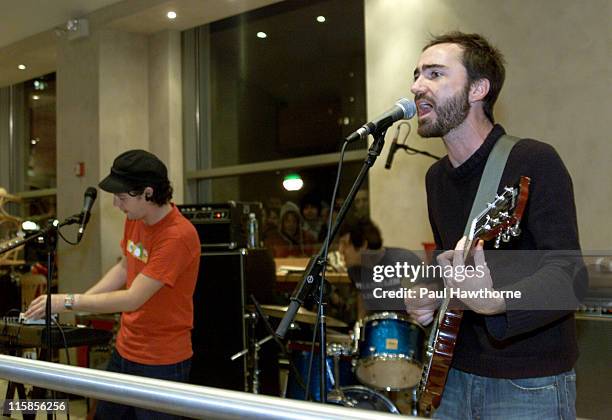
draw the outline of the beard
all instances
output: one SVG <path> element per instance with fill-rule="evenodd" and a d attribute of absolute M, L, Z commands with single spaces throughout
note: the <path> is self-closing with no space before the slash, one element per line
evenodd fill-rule
<path fill-rule="evenodd" d="M 439 104 L 432 103 L 436 114 L 436 119 L 432 121 L 419 122 L 418 133 L 422 138 L 443 137 L 464 122 L 470 110 L 470 106 L 468 98 L 469 86 L 466 86 L 463 90 L 443 103 Z"/>

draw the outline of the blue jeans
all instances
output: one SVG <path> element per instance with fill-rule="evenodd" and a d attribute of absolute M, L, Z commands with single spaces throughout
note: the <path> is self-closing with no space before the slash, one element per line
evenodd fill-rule
<path fill-rule="evenodd" d="M 561 420 L 575 419 L 576 377 L 574 370 L 553 376 L 519 379 L 503 379 L 483 377 L 463 372 L 451 368 L 440 406 L 434 413 L 434 418 L 458 420 L 467 419 L 482 420 L 526 420 L 530 419 L 545 420 Z"/>
<path fill-rule="evenodd" d="M 130 361 L 120 356 L 116 350 L 114 350 L 107 368 L 107 371 L 179 382 L 188 382 L 191 365 L 191 358 L 175 364 L 165 365 L 144 365 Z M 113 403 L 105 401 L 98 401 L 96 408 L 95 420 L 117 420 L 121 419 L 154 420 L 161 420 L 180 419 L 180 417 L 169 414 L 147 410 L 140 408 Z M 163 392 L 163 388 L 158 391 Z"/>

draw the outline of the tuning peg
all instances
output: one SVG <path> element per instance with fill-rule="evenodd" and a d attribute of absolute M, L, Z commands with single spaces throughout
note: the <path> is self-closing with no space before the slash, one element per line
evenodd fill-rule
<path fill-rule="evenodd" d="M 510 228 L 510 234 L 515 237 L 517 237 L 521 234 L 521 230 L 519 226 L 519 225 L 518 221 L 515 225 Z"/>
<path fill-rule="evenodd" d="M 494 243 L 494 248 L 497 249 L 500 247 L 500 243 L 502 234 L 500 233 L 496 236 L 495 245 Z"/>
<path fill-rule="evenodd" d="M 511 238 L 511 228 L 507 228 L 509 229 L 505 229 L 501 235 L 501 238 L 503 242 L 509 242 Z"/>

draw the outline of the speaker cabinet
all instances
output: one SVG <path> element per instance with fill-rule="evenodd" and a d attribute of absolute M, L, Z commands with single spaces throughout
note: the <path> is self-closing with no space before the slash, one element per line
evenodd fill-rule
<path fill-rule="evenodd" d="M 578 418 L 597 419 L 608 419 L 612 410 L 612 389 L 610 385 L 612 378 L 611 350 L 612 346 L 612 316 L 605 316 L 593 317 L 577 315 L 577 334 L 579 349 L 579 358 L 575 367 L 577 392 L 576 409 Z"/>
<path fill-rule="evenodd" d="M 262 303 L 269 303 L 275 285 L 275 274 L 274 261 L 266 249 L 238 249 L 237 250 L 202 253 L 198 278 L 194 295 L 194 327 L 192 333 L 193 356 L 190 382 L 195 384 L 241 391 L 248 390 L 247 358 L 243 357 L 234 361 L 229 360 L 231 356 L 247 347 L 247 325 L 245 304 L 250 303 L 248 299 L 251 292 Z"/>

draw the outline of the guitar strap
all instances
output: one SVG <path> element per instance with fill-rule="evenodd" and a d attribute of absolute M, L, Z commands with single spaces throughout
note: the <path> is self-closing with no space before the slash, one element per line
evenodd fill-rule
<path fill-rule="evenodd" d="M 468 235 L 472 221 L 488 203 L 492 202 L 496 195 L 503 172 L 509 155 L 513 147 L 520 139 L 516 137 L 504 134 L 495 144 L 487 160 L 475 198 L 464 230 L 464 236 Z"/>

